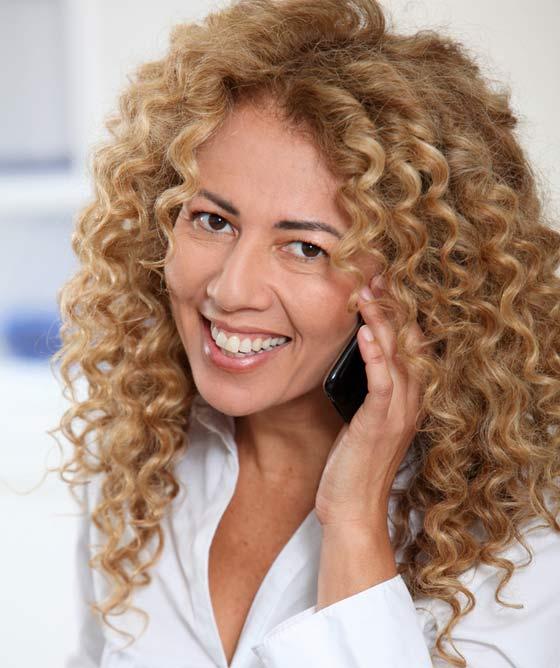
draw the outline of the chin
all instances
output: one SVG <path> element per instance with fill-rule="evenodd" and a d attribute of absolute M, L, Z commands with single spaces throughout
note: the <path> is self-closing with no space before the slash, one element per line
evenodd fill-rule
<path fill-rule="evenodd" d="M 246 392 L 235 392 L 235 395 L 225 392 L 223 387 L 216 386 L 208 387 L 203 384 L 196 384 L 199 393 L 207 403 L 220 412 L 233 417 L 238 417 L 247 415 L 258 412 L 269 407 L 270 404 L 255 401 L 254 393 Z"/>

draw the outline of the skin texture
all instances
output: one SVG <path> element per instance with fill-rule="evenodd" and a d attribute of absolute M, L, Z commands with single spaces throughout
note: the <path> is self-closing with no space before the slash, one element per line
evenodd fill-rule
<path fill-rule="evenodd" d="M 330 233 L 273 229 L 273 224 L 282 219 L 324 221 L 343 233 L 349 224 L 335 204 L 334 195 L 338 182 L 324 166 L 316 149 L 308 140 L 288 130 L 282 122 L 265 110 L 247 106 L 237 108 L 215 135 L 198 152 L 201 187 L 229 200 L 241 213 L 237 218 L 199 194 L 184 206 L 175 223 L 176 252 L 166 260 L 165 273 L 177 327 L 187 353 L 198 390 L 207 401 L 221 411 L 236 417 L 236 440 L 247 462 L 264 484 L 291 485 L 308 491 L 316 488 L 331 446 L 344 423 L 322 391 L 322 379 L 355 330 L 357 315 L 345 310 L 353 285 L 349 277 L 329 267 L 328 262 L 317 249 L 306 249 L 300 241 L 316 244 L 329 253 L 339 240 Z M 266 364 L 246 374 L 223 371 L 204 359 L 198 312 L 237 326 L 258 327 L 291 337 L 291 345 Z M 198 210 L 217 215 L 200 215 L 193 226 L 189 213 Z M 306 263 L 305 255 L 319 255 Z"/>

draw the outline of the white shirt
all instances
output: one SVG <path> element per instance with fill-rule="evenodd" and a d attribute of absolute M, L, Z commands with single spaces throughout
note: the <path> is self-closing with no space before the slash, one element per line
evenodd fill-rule
<path fill-rule="evenodd" d="M 192 407 L 187 450 L 174 469 L 182 488 L 163 523 L 165 543 L 161 558 L 152 570 L 152 584 L 135 590 L 133 603 L 151 615 L 146 632 L 126 649 L 127 640 L 96 621 L 87 608 L 87 601 L 104 599 L 107 593 L 105 580 L 86 563 L 104 540 L 86 513 L 81 521 L 77 551 L 77 601 L 80 624 L 79 644 L 64 668 L 228 668 L 212 608 L 207 575 L 209 550 L 216 528 L 234 492 L 239 469 L 232 417 L 221 414 L 197 395 Z M 253 601 L 230 667 L 240 668 L 429 668 L 449 665 L 430 656 L 438 630 L 444 626 L 451 610 L 439 599 L 412 599 L 400 575 L 316 611 L 318 571 L 322 530 L 314 511 L 310 512 L 272 563 Z M 501 594 L 502 600 L 524 604 L 524 609 L 504 608 L 493 599 L 501 571 L 482 565 L 464 573 L 460 578 L 476 596 L 476 607 L 461 620 L 452 632 L 455 644 L 467 661 L 468 668 L 560 668 L 560 534 L 534 523 L 524 536 L 535 555 L 530 565 L 517 571 Z M 144 624 L 138 613 L 108 617 L 115 626 L 139 636 Z M 517 543 L 503 553 L 515 563 L 525 563 L 528 554 Z M 90 511 L 97 502 L 99 482 L 92 481 L 83 497 Z M 395 488 L 410 475 L 411 464 L 405 460 L 395 480 Z"/>

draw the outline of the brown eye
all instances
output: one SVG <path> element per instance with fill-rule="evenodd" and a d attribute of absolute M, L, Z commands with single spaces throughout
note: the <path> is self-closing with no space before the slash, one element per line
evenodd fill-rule
<path fill-rule="evenodd" d="M 301 246 L 302 254 L 296 254 L 297 258 L 303 261 L 312 261 L 324 257 L 328 257 L 328 253 L 318 245 L 308 242 L 301 240 L 291 242 L 288 246 L 295 244 L 300 244 Z"/>
<path fill-rule="evenodd" d="M 202 222 L 202 229 L 212 232 L 218 232 L 222 230 L 224 225 L 229 225 L 229 222 L 220 216 L 219 215 L 203 211 L 193 211 L 190 216 L 190 220 L 194 222 L 196 220 L 203 220 L 202 217 L 207 216 L 208 218 L 206 223 Z"/>

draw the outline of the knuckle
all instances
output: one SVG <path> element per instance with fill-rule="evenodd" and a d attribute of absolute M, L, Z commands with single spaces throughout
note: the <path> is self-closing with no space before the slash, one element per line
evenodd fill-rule
<path fill-rule="evenodd" d="M 392 397 L 393 391 L 393 387 L 392 383 L 390 384 L 382 385 L 374 387 L 373 391 L 372 391 L 374 395 L 383 399 Z"/>

